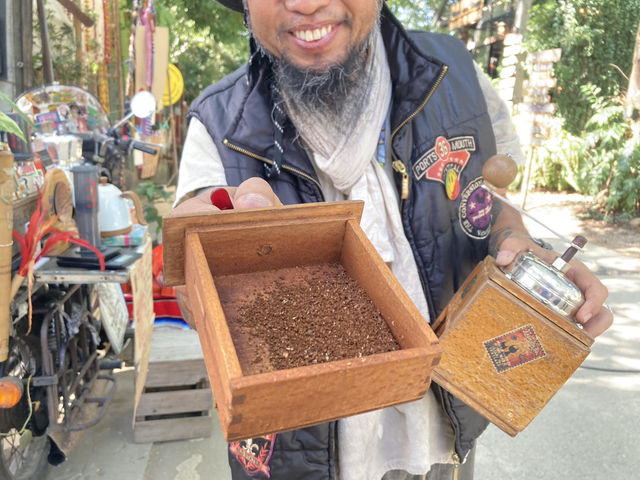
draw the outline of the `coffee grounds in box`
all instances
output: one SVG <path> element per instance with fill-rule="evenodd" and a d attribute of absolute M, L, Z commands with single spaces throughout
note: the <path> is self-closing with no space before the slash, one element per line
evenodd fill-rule
<path fill-rule="evenodd" d="M 254 298 L 239 305 L 237 323 L 255 339 L 266 343 L 269 358 L 252 358 L 251 363 L 256 367 L 268 365 L 277 370 L 345 359 L 361 357 L 401 349 L 382 316 L 362 287 L 348 275 L 340 264 L 325 264 L 314 268 L 313 272 L 294 283 L 284 281 L 286 277 L 281 277 Z"/>

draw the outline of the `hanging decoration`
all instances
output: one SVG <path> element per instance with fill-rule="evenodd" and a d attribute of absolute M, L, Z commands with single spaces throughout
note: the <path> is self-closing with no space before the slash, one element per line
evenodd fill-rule
<path fill-rule="evenodd" d="M 138 23 L 140 4 L 139 0 L 133 0 L 132 4 L 131 23 L 128 51 L 129 58 L 125 62 L 127 66 L 127 74 L 125 88 L 125 96 L 132 97 L 134 93 L 134 80 L 136 59 L 135 54 L 135 37 L 136 27 Z"/>
<path fill-rule="evenodd" d="M 91 38 L 91 27 L 84 27 L 83 30 L 83 35 L 84 49 L 87 54 L 90 50 Z M 85 11 L 93 11 L 92 6 L 92 0 L 84 0 L 84 7 Z"/>
<path fill-rule="evenodd" d="M 163 106 L 169 106 L 175 104 L 182 96 L 184 88 L 184 82 L 183 77 L 179 69 L 173 64 L 169 64 L 168 67 L 167 81 L 165 85 L 165 89 L 163 95 Z"/>
<path fill-rule="evenodd" d="M 155 31 L 155 17 L 154 0 L 150 0 L 142 15 L 141 22 L 145 29 L 145 57 L 146 69 L 145 84 L 146 90 L 151 91 L 152 89 L 154 54 L 154 48 L 153 35 Z M 152 130 L 152 116 L 141 119 L 142 134 L 143 138 L 147 138 L 151 136 Z"/>
<path fill-rule="evenodd" d="M 111 22 L 111 17 L 109 8 L 109 3 L 107 0 L 103 0 L 103 4 L 104 32 L 104 61 L 107 66 L 111 63 L 111 35 L 112 29 L 110 24 Z"/>
<path fill-rule="evenodd" d="M 108 114 L 110 113 L 110 97 L 108 75 L 108 66 L 111 60 L 111 36 L 109 4 L 106 0 L 102 0 L 103 22 L 103 57 L 99 64 L 98 71 L 98 94 L 100 102 Z"/>

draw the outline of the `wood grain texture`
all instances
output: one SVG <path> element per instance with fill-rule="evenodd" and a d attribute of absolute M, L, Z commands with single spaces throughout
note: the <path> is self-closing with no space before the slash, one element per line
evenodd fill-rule
<path fill-rule="evenodd" d="M 417 399 L 425 395 L 429 386 L 433 367 L 440 359 L 442 351 L 437 338 L 358 226 L 362 203 L 340 202 L 244 212 L 227 211 L 207 216 L 167 219 L 164 232 L 169 235 L 169 246 L 165 245 L 165 262 L 171 257 L 171 278 L 177 283 L 186 282 L 205 361 L 224 436 L 229 441 L 289 430 Z M 301 266 L 340 262 L 345 269 L 364 289 L 381 312 L 403 349 L 354 359 L 336 361 L 252 375 L 243 375 L 234 342 L 222 307 L 233 295 L 218 293 L 215 278 Z"/>
<path fill-rule="evenodd" d="M 494 280 L 503 273 L 493 267 L 493 259 L 488 259 L 477 267 L 453 298 L 439 319 L 440 341 L 445 353 L 433 373 L 432 379 L 483 415 L 508 434 L 515 435 L 526 427 L 570 377 L 590 352 L 590 338 L 585 338 L 582 331 L 547 308 L 535 309 L 527 301 L 523 301 L 520 289 L 504 288 L 502 278 L 499 283 Z M 536 341 L 543 350 L 530 358 L 530 353 L 537 348 Z M 528 331 L 526 340 L 517 335 L 524 330 Z M 493 359 L 507 362 L 500 366 Z"/>
<path fill-rule="evenodd" d="M 393 274 L 355 221 L 348 221 L 344 239 L 341 262 L 345 269 L 359 284 L 367 293 L 387 322 L 397 341 L 405 348 L 419 348 L 431 344 L 434 353 L 441 350 L 438 344 L 438 340 L 432 329 L 405 292 L 398 284 Z"/>
<path fill-rule="evenodd" d="M 191 417 L 151 420 L 143 421 L 136 423 L 134 430 L 134 443 L 148 443 L 158 441 L 187 440 L 188 439 L 206 437 L 210 436 L 212 431 L 212 425 L 210 416 L 195 416 Z"/>
<path fill-rule="evenodd" d="M 207 375 L 198 337 L 195 331 L 158 329 L 153 332 L 151 344 L 148 371 L 134 421 L 134 441 L 139 443 L 196 438 L 211 435 L 211 409 L 213 405 L 213 398 Z"/>
<path fill-rule="evenodd" d="M 196 234 L 192 233 L 187 236 L 186 276 L 187 284 L 190 288 L 190 294 L 189 299 L 192 303 L 191 308 L 200 340 L 207 370 L 216 401 L 216 407 L 218 411 L 221 423 L 229 422 L 228 414 L 232 395 L 231 391 L 230 378 L 242 376 L 240 366 L 217 292 L 216 292 L 203 249 Z"/>
<path fill-rule="evenodd" d="M 230 411 L 231 422 L 221 426 L 226 439 L 230 441 L 270 433 L 281 432 L 340 418 L 420 398 L 425 395 L 430 384 L 430 375 L 434 358 L 440 354 L 431 354 L 427 348 L 395 351 L 356 359 L 331 362 L 234 379 L 232 385 L 234 399 Z"/>
<path fill-rule="evenodd" d="M 201 412 L 207 412 L 212 408 L 213 404 L 211 391 L 208 387 L 200 389 L 176 390 L 149 392 L 143 393 L 141 399 L 139 407 L 136 413 L 137 416 L 151 416 Z"/>
<path fill-rule="evenodd" d="M 346 201 L 344 202 L 327 202 L 314 204 L 294 205 L 257 209 L 216 211 L 206 214 L 194 214 L 172 215 L 163 218 L 163 229 L 164 259 L 163 263 L 165 285 L 170 286 L 184 284 L 185 240 L 185 231 L 189 228 L 205 228 L 221 230 L 233 226 L 266 226 L 274 222 L 279 224 L 311 219 L 320 220 L 324 218 L 353 218 L 359 221 L 363 207 L 363 201 Z"/>

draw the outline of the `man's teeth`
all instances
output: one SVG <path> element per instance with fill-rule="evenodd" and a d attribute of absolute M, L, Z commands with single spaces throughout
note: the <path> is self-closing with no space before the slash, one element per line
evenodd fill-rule
<path fill-rule="evenodd" d="M 311 30 L 307 30 L 295 31 L 294 34 L 297 38 L 308 42 L 315 41 L 319 40 L 324 37 L 332 31 L 332 26 L 323 27 L 318 29 Z"/>

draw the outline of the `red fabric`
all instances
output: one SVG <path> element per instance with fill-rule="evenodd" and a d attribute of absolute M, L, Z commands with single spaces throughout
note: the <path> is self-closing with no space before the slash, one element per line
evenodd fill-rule
<path fill-rule="evenodd" d="M 176 299 L 176 292 L 174 287 L 166 287 L 163 283 L 163 246 L 161 244 L 153 248 L 152 255 L 153 294 L 156 299 L 156 296 Z M 129 282 L 121 284 L 124 295 L 125 294 L 131 294 L 131 287 Z"/>
<path fill-rule="evenodd" d="M 154 295 L 154 312 L 157 318 L 171 318 L 182 319 L 182 315 L 176 298 L 166 298 Z M 133 319 L 133 298 L 131 294 L 126 294 L 125 299 L 130 319 Z"/>

